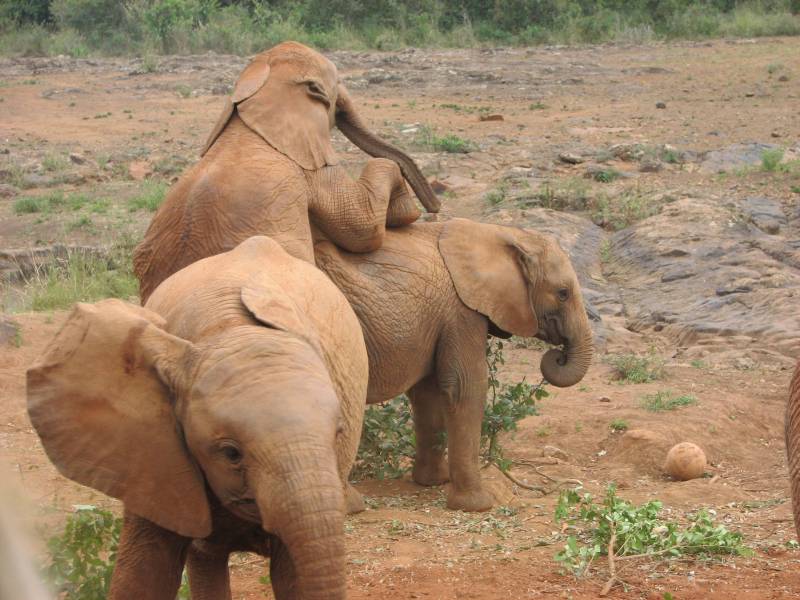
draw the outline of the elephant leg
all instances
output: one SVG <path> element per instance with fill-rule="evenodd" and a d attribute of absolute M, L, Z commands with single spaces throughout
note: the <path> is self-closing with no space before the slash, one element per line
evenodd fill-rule
<path fill-rule="evenodd" d="M 229 549 L 219 547 L 200 541 L 195 541 L 189 548 L 187 559 L 187 568 L 192 600 L 231 600 L 231 596 L 229 572 Z"/>
<path fill-rule="evenodd" d="M 271 540 L 270 551 L 270 575 L 273 592 L 276 600 L 298 600 L 297 577 L 295 569 L 287 547 L 276 536 Z"/>
<path fill-rule="evenodd" d="M 416 438 L 416 452 L 412 475 L 413 480 L 418 484 L 426 486 L 441 485 L 449 480 L 449 471 L 445 455 L 445 447 L 446 427 L 442 393 L 434 377 L 428 377 L 419 382 L 408 391 L 408 396 L 411 404 Z"/>
<path fill-rule="evenodd" d="M 345 507 L 346 514 L 355 514 L 365 510 L 365 506 L 362 494 L 351 484 L 347 482 L 344 487 Z"/>
<path fill-rule="evenodd" d="M 117 560 L 112 577 L 108 599 L 113 600 L 174 600 L 180 586 L 183 569 L 191 539 L 176 534 L 132 513 L 125 511 L 122 531 L 117 553 Z"/>
<path fill-rule="evenodd" d="M 492 495 L 482 487 L 480 473 L 480 448 L 481 430 L 486 400 L 488 372 L 485 355 L 486 340 L 488 324 L 486 318 L 470 310 L 458 315 L 455 325 L 451 330 L 445 332 L 437 350 L 437 376 L 442 395 L 448 442 L 448 456 L 451 486 L 448 492 L 447 503 L 448 508 L 469 511 L 489 510 L 494 502 Z"/>

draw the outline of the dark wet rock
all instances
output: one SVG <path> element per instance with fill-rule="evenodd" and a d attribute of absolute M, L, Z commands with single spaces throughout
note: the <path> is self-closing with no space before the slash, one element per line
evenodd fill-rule
<path fill-rule="evenodd" d="M 762 197 L 750 197 L 745 199 L 742 205 L 742 211 L 749 218 L 750 222 L 763 232 L 770 234 L 778 234 L 782 227 L 786 226 L 787 220 L 783 212 L 779 201 L 770 198 Z"/>
<path fill-rule="evenodd" d="M 3 182 L 0 186 L 0 198 L 10 198 L 14 197 L 19 194 L 19 189 L 14 186 L 10 184 L 4 184 Z"/>
<path fill-rule="evenodd" d="M 759 345 L 785 357 L 797 357 L 800 353 L 800 313 L 797 309 L 800 292 L 800 251 L 793 242 L 800 237 L 800 229 L 787 223 L 780 234 L 767 234 L 752 224 L 747 216 L 746 207 L 762 209 L 770 204 L 761 202 L 740 204 L 709 199 L 685 198 L 664 206 L 661 213 L 613 235 L 609 253 L 614 258 L 605 272 L 610 281 L 619 283 L 618 291 L 630 317 L 629 328 L 641 332 L 661 330 L 681 346 L 702 345 L 708 349 Z M 779 216 L 770 212 L 771 219 Z"/>
<path fill-rule="evenodd" d="M 762 156 L 765 151 L 774 149 L 779 147 L 773 144 L 755 143 L 750 143 L 746 144 L 735 144 L 722 149 L 708 152 L 703 159 L 701 165 L 701 170 L 710 173 L 729 172 L 744 168 L 758 166 L 761 164 Z"/>
<path fill-rule="evenodd" d="M 660 101 L 656 103 L 655 106 L 658 109 L 666 109 L 667 107 L 666 103 Z"/>

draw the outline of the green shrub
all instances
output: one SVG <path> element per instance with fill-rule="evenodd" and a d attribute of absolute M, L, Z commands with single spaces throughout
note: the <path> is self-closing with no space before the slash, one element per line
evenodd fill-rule
<path fill-rule="evenodd" d="M 16 200 L 13 207 L 15 214 L 48 213 L 58 209 L 62 207 L 66 204 L 67 200 L 63 193 L 59 192 L 53 192 L 47 194 L 36 196 L 24 196 Z"/>
<path fill-rule="evenodd" d="M 468 153 L 474 149 L 474 144 L 469 141 L 452 134 L 448 134 L 444 136 L 439 136 L 428 126 L 421 126 L 414 141 L 425 149 L 436 151 L 451 153 Z"/>
<path fill-rule="evenodd" d="M 768 172 L 774 172 L 778 171 L 784 156 L 784 150 L 781 148 L 776 148 L 763 151 L 761 157 L 761 162 L 762 170 Z"/>
<path fill-rule="evenodd" d="M 367 406 L 364 417 L 364 425 L 361 440 L 352 474 L 355 479 L 374 478 L 378 479 L 399 478 L 410 469 L 411 461 L 414 457 L 415 437 L 408 400 L 404 394 L 384 404 Z"/>
<path fill-rule="evenodd" d="M 47 543 L 50 558 L 45 573 L 52 586 L 59 592 L 60 596 L 69 600 L 104 600 L 107 596 L 116 555 L 123 520 L 108 511 L 87 505 L 75 506 L 75 512 L 67 518 L 65 529 L 61 534 L 50 538 Z"/>
<path fill-rule="evenodd" d="M 623 354 L 609 355 L 607 359 L 608 363 L 615 369 L 615 378 L 623 383 L 646 383 L 662 378 L 664 371 L 664 364 L 662 359 L 652 352 L 645 356 L 634 354 Z"/>
<path fill-rule="evenodd" d="M 715 555 L 753 556 L 753 551 L 744 545 L 742 535 L 728 530 L 724 525 L 716 525 L 710 511 L 699 510 L 691 517 L 688 525 L 682 528 L 677 522 L 661 520 L 662 503 L 656 499 L 638 506 L 617 497 L 615 484 L 610 484 L 598 504 L 590 493 L 582 493 L 580 488 L 562 491 L 555 509 L 554 520 L 570 528 L 565 547 L 555 555 L 555 560 L 576 575 L 585 575 L 593 564 L 597 565 L 600 557 L 608 555 L 613 537 L 614 541 L 612 551 L 615 557 L 650 559 L 656 557 L 666 559 L 690 556 L 701 559 L 707 559 Z"/>
<path fill-rule="evenodd" d="M 662 412 L 675 410 L 679 408 L 693 405 L 697 403 L 696 397 L 689 395 L 683 395 L 675 396 L 672 391 L 666 390 L 646 395 L 642 398 L 641 407 L 651 412 Z"/>
<path fill-rule="evenodd" d="M 609 426 L 612 431 L 616 432 L 620 432 L 627 431 L 629 427 L 629 425 L 626 420 L 622 419 L 614 419 Z"/>

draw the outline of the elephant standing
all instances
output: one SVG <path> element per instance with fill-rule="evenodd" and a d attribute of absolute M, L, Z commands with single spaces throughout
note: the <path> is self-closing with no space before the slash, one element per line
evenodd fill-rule
<path fill-rule="evenodd" d="M 795 369 L 790 386 L 785 421 L 785 438 L 788 460 L 794 519 L 798 536 L 800 540 L 800 360 Z"/>
<path fill-rule="evenodd" d="M 568 257 L 551 237 L 525 230 L 456 219 L 443 223 L 420 223 L 387 232 L 382 248 L 369 254 L 350 254 L 323 240 L 314 245 L 317 263 L 345 294 L 362 324 L 369 357 L 368 403 L 382 402 L 408 390 L 414 417 L 416 436 L 416 455 L 412 476 L 421 485 L 435 485 L 451 480 L 447 503 L 451 509 L 486 510 L 494 501 L 481 484 L 479 469 L 480 432 L 487 392 L 486 334 L 532 336 L 564 348 L 546 351 L 539 366 L 544 377 L 555 386 L 566 387 L 581 381 L 592 358 L 592 332 L 584 306 L 580 286 Z M 440 440 L 443 433 L 447 433 L 448 467 Z"/>
<path fill-rule="evenodd" d="M 364 126 L 332 62 L 311 49 L 294 42 L 284 42 L 256 56 L 241 75 L 202 152 L 202 158 L 171 189 L 134 254 L 134 269 L 141 283 L 141 296 L 143 303 L 166 277 L 198 259 L 229 250 L 252 235 L 267 235 L 279 242 L 289 254 L 313 263 L 311 223 L 333 242 L 351 252 L 368 252 L 381 246 L 386 225 L 397 226 L 415 221 L 420 214 L 406 188 L 405 177 L 428 212 L 437 212 L 440 204 L 424 176 L 408 156 L 375 136 Z M 330 129 L 334 124 L 356 145 L 375 158 L 369 161 L 356 182 L 340 167 L 330 141 Z"/>
<path fill-rule="evenodd" d="M 349 495 L 347 480 L 360 438 L 367 385 L 368 358 L 358 320 L 341 292 L 313 265 L 290 256 L 275 241 L 261 236 L 247 240 L 232 251 L 196 262 L 160 284 L 144 309 L 115 299 L 77 306 L 36 365 L 28 371 L 28 411 L 48 455 L 63 475 L 124 501 L 125 520 L 109 597 L 115 600 L 174 600 L 187 556 L 194 598 L 229 599 L 228 550 L 250 550 L 269 555 L 272 583 L 277 598 L 332 599 L 345 598 L 344 513 L 360 500 Z"/>

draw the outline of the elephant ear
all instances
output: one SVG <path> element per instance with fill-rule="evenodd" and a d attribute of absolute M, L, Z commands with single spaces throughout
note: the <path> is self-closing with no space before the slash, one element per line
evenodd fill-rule
<path fill-rule="evenodd" d="M 211 532 L 211 517 L 202 475 L 185 448 L 172 404 L 172 388 L 180 383 L 182 372 L 194 351 L 191 343 L 164 332 L 164 320 L 152 311 L 117 300 L 106 300 L 93 304 L 78 304 L 39 361 L 27 371 L 28 414 L 49 458 L 64 476 L 123 501 L 128 510 L 165 528 L 187 537 L 205 537 Z"/>
<path fill-rule="evenodd" d="M 535 284 L 536 259 L 535 249 L 523 248 L 511 228 L 474 222 L 464 219 L 454 219 L 445 223 L 439 238 L 439 248 L 459 297 L 465 305 L 489 318 L 497 327 L 511 334 L 528 337 L 535 335 L 539 330 L 538 322 L 531 299 L 531 286 Z"/>
<path fill-rule="evenodd" d="M 232 95 L 228 100 L 201 152 L 201 156 L 204 156 L 225 128 L 233 114 L 236 105 L 255 94 L 267 81 L 270 71 L 270 67 L 264 56 L 259 56 L 250 63 L 241 74 L 236 84 Z"/>

